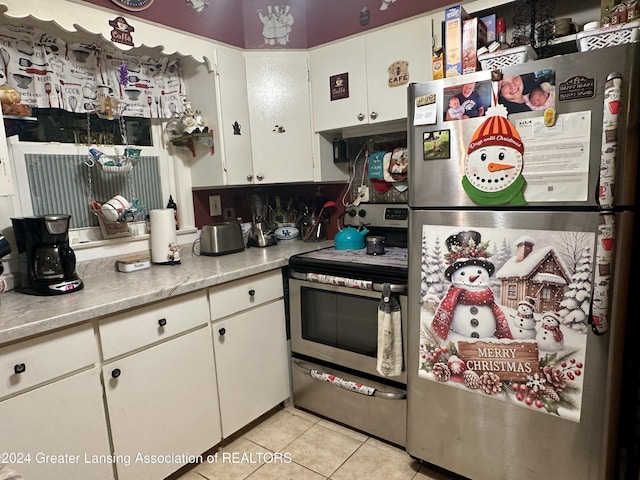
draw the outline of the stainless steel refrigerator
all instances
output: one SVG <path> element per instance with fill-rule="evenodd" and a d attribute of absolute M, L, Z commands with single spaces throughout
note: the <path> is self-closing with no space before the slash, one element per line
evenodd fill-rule
<path fill-rule="evenodd" d="M 410 204 L 407 451 L 412 456 L 474 480 L 552 479 L 601 480 L 614 477 L 619 405 L 624 366 L 625 327 L 636 319 L 629 305 L 630 284 L 637 290 L 639 281 L 630 279 L 640 137 L 640 43 L 545 59 L 503 68 L 501 72 L 482 72 L 409 86 L 408 134 L 411 161 Z"/>

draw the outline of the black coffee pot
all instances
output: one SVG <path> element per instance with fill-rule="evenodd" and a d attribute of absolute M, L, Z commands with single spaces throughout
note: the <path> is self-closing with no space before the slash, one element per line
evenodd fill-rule
<path fill-rule="evenodd" d="M 68 293 L 82 289 L 84 284 L 75 272 L 76 262 L 75 253 L 69 245 L 68 234 L 70 215 L 64 214 L 53 214 L 40 216 L 11 218 L 19 255 L 20 287 L 15 290 L 25 293 L 37 295 L 56 295 Z"/>

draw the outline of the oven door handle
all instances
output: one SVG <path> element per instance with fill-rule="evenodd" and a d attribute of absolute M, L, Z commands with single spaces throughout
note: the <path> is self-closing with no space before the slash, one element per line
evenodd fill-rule
<path fill-rule="evenodd" d="M 340 280 L 346 280 L 347 282 L 351 279 L 346 279 L 342 277 L 326 275 L 327 279 L 332 279 L 335 281 L 319 282 L 316 280 L 311 280 L 306 273 L 301 273 L 290 269 L 290 276 L 295 279 L 305 281 L 310 281 L 318 283 L 323 283 L 345 287 L 349 286 L 344 284 Z M 390 284 L 391 293 L 406 294 L 407 290 L 407 284 Z M 383 292 L 384 283 L 377 283 L 371 282 L 371 291 Z"/>
<path fill-rule="evenodd" d="M 407 290 L 407 285 L 405 284 L 389 284 L 390 286 L 390 291 L 394 293 L 402 294 L 406 294 Z M 384 284 L 380 283 L 373 283 L 373 290 L 379 292 L 383 292 L 384 290 Z"/>
<path fill-rule="evenodd" d="M 363 384 L 356 384 L 356 382 L 352 382 L 331 374 L 321 372 L 317 370 L 309 368 L 297 359 L 293 359 L 293 363 L 300 369 L 306 373 L 312 378 L 317 381 L 324 382 L 349 391 L 354 393 L 359 394 L 392 400 L 401 400 L 406 398 L 406 392 L 390 392 L 382 391 L 376 388 L 367 386 Z"/>

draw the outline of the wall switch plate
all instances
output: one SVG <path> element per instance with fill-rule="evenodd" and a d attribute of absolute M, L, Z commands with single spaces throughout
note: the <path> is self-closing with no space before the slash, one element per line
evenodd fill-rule
<path fill-rule="evenodd" d="M 369 187 L 364 185 L 361 185 L 358 189 L 358 197 L 359 203 L 368 202 L 369 202 Z"/>
<path fill-rule="evenodd" d="M 212 195 L 214 196 L 209 196 L 209 200 L 210 216 L 218 216 L 222 215 L 221 199 L 221 195 Z"/>

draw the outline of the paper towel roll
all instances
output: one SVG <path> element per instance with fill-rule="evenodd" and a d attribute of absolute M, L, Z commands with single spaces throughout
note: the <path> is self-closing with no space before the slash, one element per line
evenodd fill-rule
<path fill-rule="evenodd" d="M 180 249 L 177 242 L 177 238 L 174 213 L 174 209 L 159 209 L 150 211 L 150 226 L 151 248 L 151 262 L 158 264 L 175 264 L 180 263 Z"/>

